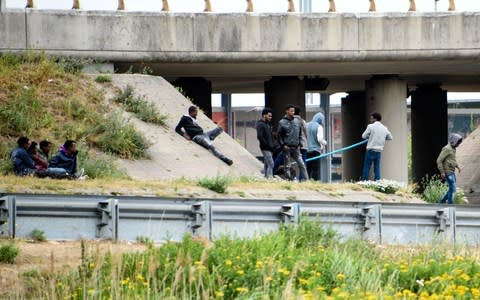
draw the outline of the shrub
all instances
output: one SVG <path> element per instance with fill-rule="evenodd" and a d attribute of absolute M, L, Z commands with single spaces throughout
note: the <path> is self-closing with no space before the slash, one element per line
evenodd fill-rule
<path fill-rule="evenodd" d="M 213 178 L 205 177 L 197 181 L 197 185 L 208 189 L 218 193 L 225 193 L 229 184 L 233 181 L 232 180 L 231 178 L 227 176 L 221 176 L 217 175 L 217 176 Z"/>
<path fill-rule="evenodd" d="M 167 126 L 165 122 L 168 116 L 159 114 L 157 108 L 153 103 L 146 101 L 143 97 L 135 96 L 133 86 L 128 85 L 124 90 L 119 92 L 113 99 L 114 101 L 123 105 L 126 111 L 134 113 L 138 118 L 145 122 L 151 123 L 163 126 Z"/>
<path fill-rule="evenodd" d="M 89 176 L 89 178 L 104 178 L 121 179 L 125 179 L 129 178 L 125 171 L 118 168 L 116 162 L 115 164 L 114 158 L 109 155 L 105 154 L 99 154 L 91 156 L 89 155 L 82 157 L 79 163 L 84 170 L 85 174 Z"/>
<path fill-rule="evenodd" d="M 16 246 L 12 244 L 8 244 L 0 246 L 0 262 L 2 262 L 12 264 L 16 261 L 15 260 L 19 253 L 19 248 Z"/>
<path fill-rule="evenodd" d="M 422 180 L 422 184 L 425 188 L 422 195 L 423 200 L 430 203 L 439 203 L 440 200 L 445 194 L 448 190 L 448 184 L 442 181 L 442 179 L 437 175 L 430 177 L 426 177 Z M 457 191 L 454 198 L 454 204 L 463 204 L 468 202 L 462 189 L 457 187 Z"/>
<path fill-rule="evenodd" d="M 148 148 L 148 144 L 145 138 L 141 134 L 136 131 L 135 127 L 124 119 L 120 113 L 110 113 L 107 117 L 103 124 L 101 124 L 97 130 L 101 132 L 97 143 L 104 152 L 115 154 L 122 158 L 131 159 L 146 157 L 146 149 Z"/>
<path fill-rule="evenodd" d="M 94 62 L 92 59 L 73 58 L 71 57 L 59 57 L 61 58 L 56 58 L 54 59 L 58 66 L 62 69 L 67 73 L 76 74 L 80 73 L 85 66 Z"/>
<path fill-rule="evenodd" d="M 109 75 L 98 75 L 95 79 L 96 82 L 99 83 L 107 83 L 112 82 L 112 77 Z"/>
<path fill-rule="evenodd" d="M 357 184 L 363 187 L 371 189 L 375 191 L 387 194 L 393 194 L 401 188 L 405 187 L 405 185 L 401 183 L 395 181 L 383 179 L 376 181 L 363 181 L 357 182 Z"/>
<path fill-rule="evenodd" d="M 46 240 L 45 232 L 41 230 L 37 229 L 32 230 L 32 231 L 30 235 L 33 240 L 38 242 L 42 242 Z"/>

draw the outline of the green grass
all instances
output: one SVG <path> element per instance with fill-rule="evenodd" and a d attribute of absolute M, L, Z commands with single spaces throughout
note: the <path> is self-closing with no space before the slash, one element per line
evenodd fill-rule
<path fill-rule="evenodd" d="M 0 263 L 5 263 L 12 264 L 16 261 L 15 260 L 19 253 L 19 248 L 13 244 L 12 243 L 8 243 L 0 246 Z"/>
<path fill-rule="evenodd" d="M 145 140 L 127 120 L 122 119 L 108 107 L 104 105 L 104 93 L 95 89 L 95 82 L 79 73 L 82 67 L 91 61 L 68 58 L 52 58 L 45 55 L 29 54 L 23 55 L 4 54 L 0 55 L 0 81 L 2 85 L 0 92 L 0 174 L 10 174 L 12 170 L 10 153 L 15 147 L 17 138 L 24 135 L 37 142 L 44 139 L 51 141 L 53 154 L 67 139 L 71 139 L 85 142 L 85 153 L 79 165 L 87 170 L 87 174 L 92 178 L 112 176 L 116 178 L 124 178 L 124 172 L 117 169 L 110 156 L 96 155 L 99 150 L 117 157 L 126 158 L 145 157 L 145 152 L 148 145 Z"/>
<path fill-rule="evenodd" d="M 236 239 L 228 236 L 220 237 L 213 243 L 186 235 L 181 242 L 168 242 L 159 247 L 148 247 L 147 251 L 125 254 L 119 260 L 110 255 L 101 258 L 94 252 L 87 252 L 82 242 L 82 262 L 77 270 L 48 274 L 34 273 L 36 280 L 31 280 L 29 289 L 22 294 L 17 292 L 18 297 L 45 299 L 273 299 L 478 299 L 480 295 L 480 264 L 475 253 L 457 248 L 453 249 L 439 245 L 431 245 L 431 248 L 377 247 L 369 243 L 357 240 L 342 241 L 334 232 L 321 226 L 314 220 L 304 220 L 296 226 L 281 227 L 279 231 L 246 239 Z"/>
<path fill-rule="evenodd" d="M 110 75 L 106 75 L 102 74 L 103 75 L 98 75 L 95 79 L 96 82 L 99 83 L 108 83 L 112 82 L 112 77 Z"/>
<path fill-rule="evenodd" d="M 422 196 L 423 200 L 430 203 L 439 203 L 439 201 L 445 194 L 448 190 L 448 185 L 444 182 L 443 182 L 439 176 L 434 176 L 430 178 L 426 177 L 422 183 L 425 187 L 424 192 L 423 190 Z M 457 187 L 457 193 L 455 194 L 454 203 L 457 204 L 465 204 L 465 196 L 463 191 Z"/>
<path fill-rule="evenodd" d="M 133 87 L 128 85 L 124 90 L 119 92 L 113 99 L 114 101 L 123 105 L 127 111 L 134 113 L 139 119 L 145 122 L 151 123 L 159 125 L 166 127 L 166 123 L 167 115 L 161 115 L 154 104 L 147 101 L 142 97 L 135 95 Z"/>
<path fill-rule="evenodd" d="M 232 180 L 233 179 L 228 176 L 224 176 L 217 175 L 217 176 L 212 178 L 208 177 L 206 177 L 202 178 L 197 181 L 197 185 L 215 192 L 220 193 L 226 193 L 228 186 L 232 181 Z"/>
<path fill-rule="evenodd" d="M 42 242 L 46 240 L 46 236 L 44 231 L 38 229 L 34 229 L 30 234 L 30 235 L 33 240 L 38 242 Z"/>

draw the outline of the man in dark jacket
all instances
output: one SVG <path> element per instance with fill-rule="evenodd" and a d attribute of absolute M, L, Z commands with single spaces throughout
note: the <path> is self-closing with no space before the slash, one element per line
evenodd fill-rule
<path fill-rule="evenodd" d="M 195 106 L 190 106 L 188 110 L 188 115 L 183 115 L 175 129 L 176 132 L 187 140 L 191 140 L 205 148 L 209 150 L 218 158 L 230 166 L 234 162 L 221 153 L 212 145 L 212 141 L 223 131 L 222 128 L 218 127 L 212 130 L 205 132 L 203 130 L 198 124 L 196 119 L 198 112 L 198 108 Z"/>
<path fill-rule="evenodd" d="M 264 174 L 266 178 L 273 178 L 273 168 L 274 164 L 273 157 L 274 142 L 273 138 L 271 122 L 273 114 L 272 110 L 269 108 L 264 108 L 262 112 L 262 119 L 259 120 L 256 125 L 257 137 L 259 144 L 264 160 Z"/>
<path fill-rule="evenodd" d="M 13 168 L 15 175 L 20 176 L 35 175 L 36 171 L 35 164 L 33 160 L 27 150 L 29 148 L 31 141 L 26 137 L 20 137 L 17 141 L 18 147 L 12 151 L 11 156 L 12 161 L 13 165 Z"/>
<path fill-rule="evenodd" d="M 67 140 L 64 144 L 59 150 L 57 154 L 51 159 L 47 172 L 53 174 L 60 175 L 64 174 L 67 176 L 75 177 L 77 166 L 77 156 L 78 152 L 76 148 L 76 142 L 72 140 Z M 80 177 L 84 174 L 81 174 L 76 177 Z"/>
<path fill-rule="evenodd" d="M 286 115 L 279 121 L 278 130 L 278 137 L 280 145 L 285 155 L 285 167 L 287 173 L 287 177 L 291 178 L 290 169 L 290 161 L 293 160 L 297 163 L 298 168 L 300 172 L 300 178 L 303 180 L 309 180 L 305 165 L 301 156 L 300 150 L 302 126 L 301 122 L 298 119 L 294 118 L 295 112 L 295 106 L 290 104 L 286 106 Z"/>

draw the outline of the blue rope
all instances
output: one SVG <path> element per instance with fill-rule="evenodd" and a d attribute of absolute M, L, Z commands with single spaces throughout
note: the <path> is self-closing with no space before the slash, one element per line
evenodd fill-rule
<path fill-rule="evenodd" d="M 363 140 L 363 141 L 356 143 L 346 147 L 342 148 L 326 153 L 322 154 L 318 156 L 306 159 L 306 163 L 307 162 L 325 157 L 331 155 L 348 150 L 366 143 L 369 141 L 367 140 Z"/>

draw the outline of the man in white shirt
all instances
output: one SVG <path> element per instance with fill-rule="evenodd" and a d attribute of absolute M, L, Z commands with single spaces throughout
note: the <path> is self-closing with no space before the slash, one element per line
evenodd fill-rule
<path fill-rule="evenodd" d="M 368 125 L 367 128 L 362 135 L 362 139 L 368 139 L 366 150 L 362 175 L 362 180 L 368 180 L 369 178 L 370 167 L 373 162 L 374 165 L 374 177 L 375 181 L 379 180 L 381 176 L 380 173 L 381 153 L 383 150 L 386 140 L 393 140 L 393 136 L 385 126 L 380 122 L 382 118 L 381 113 L 375 112 L 370 115 L 370 120 L 371 124 Z"/>

